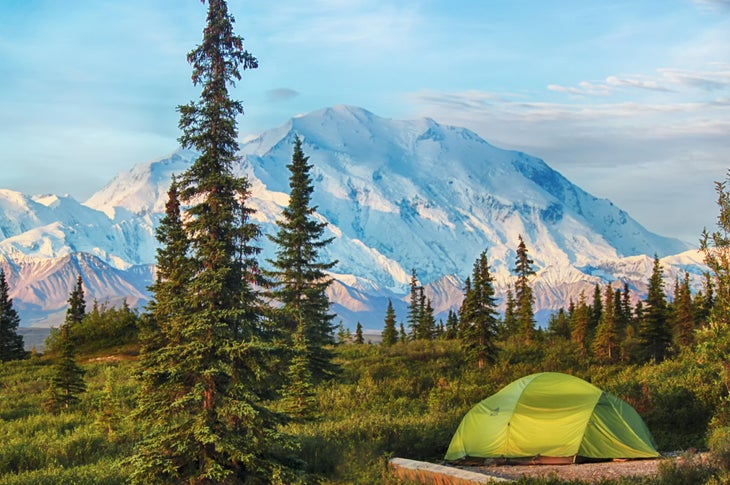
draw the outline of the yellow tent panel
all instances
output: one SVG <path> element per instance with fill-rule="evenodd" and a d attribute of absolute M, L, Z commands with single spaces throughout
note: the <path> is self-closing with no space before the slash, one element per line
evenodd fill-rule
<path fill-rule="evenodd" d="M 576 457 L 599 459 L 624 458 L 647 458 L 659 456 L 650 432 L 639 415 L 629 404 L 577 377 L 559 373 L 538 373 L 521 378 L 476 405 L 466 414 L 453 437 L 445 457 L 449 462 L 467 457 L 480 458 Z"/>

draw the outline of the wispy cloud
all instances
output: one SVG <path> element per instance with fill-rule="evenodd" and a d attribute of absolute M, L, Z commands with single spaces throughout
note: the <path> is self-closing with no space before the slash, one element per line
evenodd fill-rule
<path fill-rule="evenodd" d="M 660 69 L 660 73 L 668 80 L 675 85 L 701 89 L 707 91 L 715 91 L 730 88 L 730 67 L 720 63 L 715 70 L 693 71 L 681 69 Z"/>
<path fill-rule="evenodd" d="M 581 96 L 608 96 L 612 94 L 613 90 L 607 83 L 596 83 L 584 81 L 575 86 L 569 87 L 552 84 L 548 85 L 547 90 Z"/>
<path fill-rule="evenodd" d="M 730 0 L 694 0 L 694 3 L 702 7 L 705 7 L 719 9 L 730 9 Z"/>
<path fill-rule="evenodd" d="M 644 90 L 669 93 L 683 91 L 689 88 L 707 91 L 717 91 L 730 88 L 730 67 L 723 64 L 714 64 L 711 69 L 701 70 L 695 70 L 672 68 L 657 69 L 657 75 L 637 75 L 623 76 L 613 75 L 608 77 L 603 81 L 584 81 L 575 86 L 548 85 L 547 90 L 581 96 L 599 96 L 603 97 L 619 94 L 624 94 L 632 90 Z"/>
<path fill-rule="evenodd" d="M 299 92 L 295 90 L 288 88 L 280 88 L 276 89 L 270 90 L 266 92 L 267 100 L 273 102 L 285 101 L 299 96 Z"/>
<path fill-rule="evenodd" d="M 617 76 L 609 76 L 606 80 L 607 85 L 619 88 L 634 88 L 655 91 L 672 91 L 661 84 L 658 80 L 650 78 L 637 76 L 635 77 L 629 77 L 621 78 Z"/>

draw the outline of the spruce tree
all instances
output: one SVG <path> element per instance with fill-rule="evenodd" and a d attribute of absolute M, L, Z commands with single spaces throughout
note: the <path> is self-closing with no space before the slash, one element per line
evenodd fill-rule
<path fill-rule="evenodd" d="M 340 320 L 337 327 L 337 344 L 343 344 L 348 342 L 348 334 L 349 330 L 345 328 L 344 323 Z"/>
<path fill-rule="evenodd" d="M 76 285 L 72 291 L 68 300 L 69 306 L 66 313 L 66 318 L 60 329 L 60 333 L 56 348 L 58 355 L 55 363 L 51 382 L 55 393 L 55 399 L 58 405 L 66 409 L 79 402 L 79 394 L 83 393 L 86 389 L 84 378 L 85 371 L 76 363 L 76 350 L 72 336 L 73 328 L 81 322 L 85 313 L 85 306 L 82 280 L 79 275 Z"/>
<path fill-rule="evenodd" d="M 142 359 L 149 357 L 162 358 L 161 354 L 153 354 L 153 351 L 180 339 L 180 335 L 175 334 L 173 320 L 187 317 L 188 311 L 187 289 L 194 272 L 194 261 L 189 258 L 190 244 L 183 223 L 177 182 L 174 176 L 167 193 L 168 199 L 165 206 L 165 214 L 156 229 L 156 237 L 159 244 L 156 255 L 156 280 L 149 289 L 154 296 L 148 307 L 148 318 L 143 319 L 143 326 L 140 338 L 143 346 L 147 351 L 142 353 Z M 143 362 L 144 368 L 155 369 L 164 369 L 164 365 L 152 366 Z M 157 383 L 145 382 L 156 387 Z M 166 370 L 160 377 L 166 378 Z"/>
<path fill-rule="evenodd" d="M 400 322 L 399 325 L 399 331 L 398 336 L 399 342 L 403 343 L 408 341 L 408 335 L 402 322 Z"/>
<path fill-rule="evenodd" d="M 505 311 L 503 320 L 502 331 L 504 339 L 511 337 L 516 336 L 518 332 L 518 324 L 516 312 L 516 307 L 517 305 L 514 297 L 514 293 L 512 289 L 512 285 L 508 285 L 505 303 Z"/>
<path fill-rule="evenodd" d="M 694 332 L 696 327 L 695 318 L 696 313 L 692 299 L 690 284 L 689 273 L 685 272 L 684 278 L 680 283 L 677 279 L 677 290 L 675 294 L 672 317 L 673 321 L 673 340 L 677 349 L 688 348 L 694 343 Z"/>
<path fill-rule="evenodd" d="M 444 339 L 445 339 L 445 335 L 446 329 L 444 321 L 440 318 L 438 322 L 435 326 L 434 340 L 435 339 L 439 340 Z"/>
<path fill-rule="evenodd" d="M 138 448 L 143 460 L 162 452 L 154 446 L 162 447 L 164 443 L 172 444 L 176 434 L 182 436 L 183 432 L 174 425 L 168 411 L 177 394 L 184 388 L 180 381 L 185 374 L 185 360 L 180 358 L 179 353 L 185 337 L 182 331 L 187 319 L 191 317 L 188 289 L 195 270 L 195 263 L 190 257 L 190 243 L 182 221 L 182 215 L 177 182 L 174 176 L 168 191 L 164 216 L 156 229 L 156 237 L 159 244 L 156 254 L 156 280 L 150 288 L 153 297 L 141 321 L 140 336 L 141 345 L 140 358 L 140 375 L 141 385 L 135 417 L 140 419 L 148 434 L 145 443 Z M 144 478 L 154 482 L 153 471 L 143 467 L 139 470 L 149 474 Z"/>
<path fill-rule="evenodd" d="M 360 345 L 364 344 L 364 337 L 362 324 L 358 321 L 356 325 L 356 330 L 354 339 L 354 343 Z"/>
<path fill-rule="evenodd" d="M 391 301 L 389 298 L 384 323 L 384 328 L 382 334 L 382 345 L 387 346 L 391 346 L 398 342 L 398 332 L 396 328 L 396 315 Z"/>
<path fill-rule="evenodd" d="M 650 278 L 647 299 L 645 300 L 646 306 L 643 312 L 643 318 L 639 327 L 639 351 L 643 360 L 658 363 L 662 361 L 667 357 L 671 344 L 671 333 L 667 309 L 666 297 L 664 293 L 663 272 L 658 256 L 655 256 L 652 273 Z"/>
<path fill-rule="evenodd" d="M 533 294 L 529 282 L 529 278 L 535 274 L 533 267 L 534 261 L 529 257 L 527 248 L 520 234 L 516 257 L 515 266 L 513 270 L 517 276 L 515 287 L 515 314 L 517 329 L 517 334 L 522 341 L 529 344 L 535 337 L 535 320 L 533 308 Z"/>
<path fill-rule="evenodd" d="M 71 293 L 68 301 L 69 305 L 66 315 L 65 321 L 73 327 L 73 326 L 82 322 L 86 314 L 86 308 L 85 297 L 83 287 L 83 281 L 81 275 L 78 275 L 75 286 Z"/>
<path fill-rule="evenodd" d="M 594 287 L 593 302 L 591 306 L 591 317 L 589 327 L 589 331 L 591 339 L 595 336 L 596 330 L 601 320 L 604 311 L 603 306 L 603 296 L 601 290 L 600 284 L 596 283 Z"/>
<path fill-rule="evenodd" d="M 693 305 L 695 309 L 695 320 L 698 326 L 699 327 L 705 326 L 708 322 L 713 307 L 714 295 L 712 278 L 709 272 L 703 272 L 703 285 L 702 290 L 696 293 L 693 300 Z"/>
<path fill-rule="evenodd" d="M 486 363 L 492 363 L 496 361 L 496 343 L 498 328 L 498 324 L 495 293 L 492 276 L 491 277 L 486 251 L 483 251 L 474 264 L 470 287 L 464 297 L 460 313 L 463 332 L 461 338 L 471 359 L 475 361 L 480 369 L 484 367 Z"/>
<path fill-rule="evenodd" d="M 417 339 L 419 335 L 419 325 L 421 321 L 421 306 L 420 291 L 421 287 L 416 276 L 416 272 L 413 268 L 410 283 L 410 288 L 408 309 L 407 318 L 407 324 L 409 328 L 409 332 L 412 339 Z"/>
<path fill-rule="evenodd" d="M 578 302 L 574 310 L 571 314 L 571 339 L 578 347 L 583 356 L 587 356 L 590 345 L 590 338 L 589 331 L 591 315 L 591 311 L 586 302 L 585 292 L 581 291 Z"/>
<path fill-rule="evenodd" d="M 313 187 L 310 172 L 312 166 L 303 152 L 301 139 L 296 136 L 291 162 L 288 166 L 290 173 L 290 188 L 289 205 L 282 210 L 282 218 L 277 221 L 278 231 L 276 235 L 268 237 L 277 245 L 276 259 L 268 261 L 275 269 L 266 273 L 274 280 L 275 288 L 269 295 L 282 305 L 278 312 L 282 329 L 290 335 L 301 326 L 305 338 L 301 340 L 307 345 L 306 354 L 308 361 L 309 373 L 316 382 L 333 377 L 339 370 L 333 362 L 334 328 L 332 321 L 335 315 L 329 313 L 330 304 L 326 291 L 333 279 L 326 274 L 337 262 L 321 262 L 320 252 L 331 242 L 333 238 L 322 238 L 327 224 L 315 219 L 316 207 L 311 205 Z"/>
<path fill-rule="evenodd" d="M 432 340 L 436 333 L 436 324 L 433 307 L 430 299 L 425 297 L 424 287 L 420 287 L 419 290 L 419 318 L 417 339 L 424 340 Z"/>
<path fill-rule="evenodd" d="M 451 340 L 456 339 L 459 335 L 459 328 L 460 324 L 459 320 L 458 313 L 451 308 L 450 307 L 448 314 L 445 326 L 444 338 L 447 340 Z"/>
<path fill-rule="evenodd" d="M 618 320 L 614 305 L 615 295 L 612 287 L 609 283 L 604 290 L 605 298 L 600 320 L 597 327 L 595 337 L 593 341 L 593 354 L 596 359 L 603 363 L 612 363 L 617 361 L 619 357 L 620 338 L 618 324 Z"/>
<path fill-rule="evenodd" d="M 621 309 L 619 318 L 621 323 L 621 327 L 625 328 L 633 324 L 633 311 L 631 303 L 631 297 L 629 285 L 626 281 L 623 287 L 623 291 L 621 297 Z"/>
<path fill-rule="evenodd" d="M 284 406 L 288 415 L 299 421 L 311 419 L 316 409 L 314 387 L 309 365 L 309 352 L 310 346 L 307 341 L 305 324 L 300 322 L 299 326 L 293 336 L 293 355 L 287 370 L 286 383 L 283 396 Z"/>
<path fill-rule="evenodd" d="M 550 317 L 548 324 L 548 332 L 551 337 L 561 339 L 568 340 L 570 337 L 570 317 L 564 308 L 560 308 L 557 313 L 553 313 Z"/>
<path fill-rule="evenodd" d="M 133 481 L 140 483 L 250 483 L 271 481 L 274 476 L 285 482 L 287 470 L 280 457 L 284 441 L 278 429 L 283 419 L 265 404 L 279 378 L 271 375 L 278 353 L 263 317 L 265 309 L 258 288 L 262 280 L 256 259 L 259 249 L 254 242 L 261 230 L 252 221 L 253 210 L 248 206 L 249 182 L 245 177 L 236 176 L 233 170 L 239 148 L 236 117 L 244 112 L 242 103 L 231 99 L 228 88 L 241 78 L 241 70 L 257 68 L 257 60 L 243 48 L 243 38 L 233 32 L 234 19 L 229 13 L 225 0 L 208 0 L 208 13 L 202 43 L 189 53 L 188 60 L 193 66 L 192 83 L 201 87 L 200 99 L 179 107 L 182 147 L 196 151 L 200 155 L 177 181 L 180 203 L 186 207 L 183 223 L 190 268 L 183 271 L 184 305 L 159 322 L 160 341 L 147 350 L 155 354 L 140 359 L 151 367 L 142 370 L 143 387 L 152 393 L 139 408 L 138 417 L 144 434 L 133 459 Z M 177 303 L 157 298 L 158 312 Z M 152 384 L 163 374 L 167 377 L 156 390 Z"/>
<path fill-rule="evenodd" d="M 465 279 L 463 293 L 464 297 L 458 311 L 459 315 L 458 321 L 459 323 L 458 335 L 460 339 L 464 335 L 466 322 L 465 315 L 472 315 L 475 311 L 474 307 L 475 299 L 473 298 L 466 298 L 473 294 L 471 275 Z"/>
<path fill-rule="evenodd" d="M 17 333 L 18 328 L 20 323 L 20 319 L 16 311 L 13 307 L 13 301 L 9 296 L 9 288 L 4 271 L 0 269 L 0 361 L 7 361 L 25 358 L 26 353 L 24 349 L 23 337 Z"/>

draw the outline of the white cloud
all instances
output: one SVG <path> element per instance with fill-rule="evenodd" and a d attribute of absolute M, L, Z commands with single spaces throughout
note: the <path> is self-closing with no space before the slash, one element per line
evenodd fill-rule
<path fill-rule="evenodd" d="M 722 63 L 711 63 L 708 69 L 698 70 L 671 68 L 661 68 L 657 70 L 658 75 L 637 75 L 621 76 L 615 75 L 609 76 L 603 81 L 584 81 L 575 86 L 563 86 L 551 84 L 546 87 L 550 91 L 587 97 L 596 96 L 604 97 L 612 95 L 629 94 L 633 90 L 644 90 L 668 93 L 698 89 L 704 91 L 718 91 L 730 88 L 730 67 Z"/>
<path fill-rule="evenodd" d="M 552 84 L 548 85 L 548 90 L 558 92 L 567 93 L 572 95 L 585 96 L 607 96 L 611 95 L 613 91 L 610 86 L 603 84 L 596 84 L 591 82 L 583 81 L 576 87 L 569 87 Z"/>
<path fill-rule="evenodd" d="M 658 91 L 670 91 L 669 89 L 660 84 L 660 82 L 651 78 L 636 76 L 638 77 L 632 77 L 620 78 L 616 76 L 609 76 L 606 80 L 606 85 L 613 86 L 620 88 L 626 87 L 629 88 L 634 88 Z"/>

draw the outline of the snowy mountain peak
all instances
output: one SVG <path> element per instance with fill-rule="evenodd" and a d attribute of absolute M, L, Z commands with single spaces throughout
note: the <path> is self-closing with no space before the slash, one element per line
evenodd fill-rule
<path fill-rule="evenodd" d="M 164 201 L 172 174 L 182 172 L 193 162 L 197 155 L 192 151 L 181 149 L 168 156 L 151 162 L 143 163 L 134 166 L 131 171 L 118 174 L 110 183 L 87 200 L 84 205 L 103 212 L 113 219 L 120 217 L 125 219 L 130 213 L 139 215 L 164 211 Z M 125 211 L 118 212 L 121 207 Z"/>
<path fill-rule="evenodd" d="M 409 121 L 384 119 L 362 108 L 340 105 L 300 115 L 241 144 L 239 172 L 250 177 L 255 218 L 265 234 L 276 231 L 275 220 L 288 201 L 289 164 L 295 136 L 300 136 L 311 164 L 315 190 L 312 198 L 321 220 L 328 222 L 328 235 L 335 238 L 322 257 L 339 262 L 333 275 L 339 282 L 331 291 L 341 318 L 378 323 L 389 297 L 396 303 L 407 292 L 410 273 L 414 270 L 441 312 L 459 304 L 460 286 L 477 256 L 486 248 L 499 289 L 509 285 L 518 236 L 522 236 L 537 267 L 538 304 L 544 309 L 567 305 L 567 299 L 611 275 L 627 279 L 643 279 L 646 267 L 625 259 L 634 255 L 670 256 L 690 249 L 686 243 L 651 233 L 609 201 L 591 196 L 539 159 L 523 153 L 496 148 L 468 129 L 444 125 L 427 118 Z M 134 299 L 140 302 L 155 254 L 154 228 L 162 213 L 171 176 L 185 171 L 197 156 L 194 152 L 180 150 L 158 160 L 137 165 L 122 173 L 82 204 L 69 197 L 46 196 L 31 198 L 12 191 L 0 190 L 0 259 L 24 286 L 16 290 L 19 299 L 40 294 L 36 281 L 48 281 L 48 263 L 83 252 L 108 269 L 96 273 L 93 297 L 122 297 L 121 292 L 134 288 Z M 266 238 L 260 240 L 264 259 L 273 256 L 275 249 Z M 688 256 L 667 263 L 688 268 L 696 261 Z M 43 307 L 43 297 L 36 296 L 32 308 Z M 103 280 L 101 273 L 114 274 L 116 279 Z"/>

